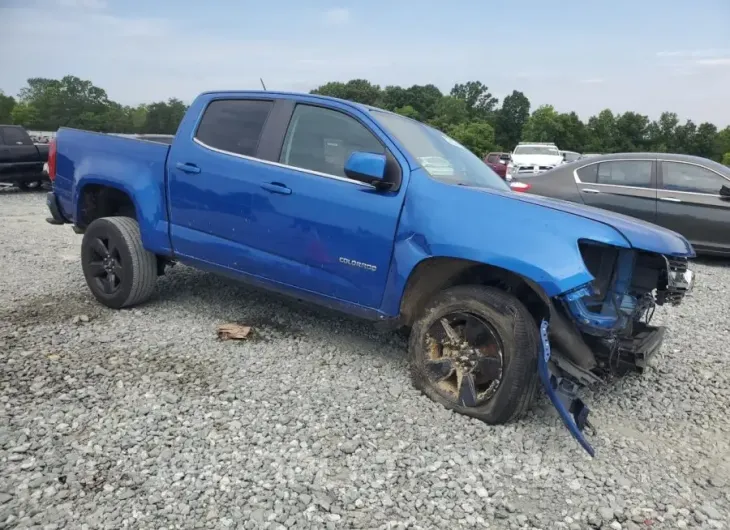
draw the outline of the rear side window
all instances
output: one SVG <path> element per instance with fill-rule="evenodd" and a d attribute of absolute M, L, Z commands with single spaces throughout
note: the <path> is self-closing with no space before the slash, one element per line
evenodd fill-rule
<path fill-rule="evenodd" d="M 30 138 L 22 129 L 15 127 L 7 127 L 2 129 L 2 133 L 4 140 L 5 145 L 11 146 L 20 145 L 27 145 L 25 146 L 34 145 Z"/>
<path fill-rule="evenodd" d="M 598 168 L 597 183 L 602 184 L 648 188 L 652 187 L 651 180 L 652 166 L 653 162 L 646 160 L 626 160 L 624 161 L 616 161 L 602 162 L 598 164 Z"/>
<path fill-rule="evenodd" d="M 581 182 L 586 183 L 596 183 L 598 166 L 597 164 L 592 164 L 578 169 L 577 172 L 579 178 Z"/>
<path fill-rule="evenodd" d="M 259 140 L 266 120 L 273 105 L 272 101 L 246 100 L 217 100 L 210 103 L 204 113 L 195 136 L 200 141 L 208 146 L 228 152 L 249 156 L 255 156 Z"/>

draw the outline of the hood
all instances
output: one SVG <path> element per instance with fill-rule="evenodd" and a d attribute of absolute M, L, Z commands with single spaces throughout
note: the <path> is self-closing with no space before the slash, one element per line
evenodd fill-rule
<path fill-rule="evenodd" d="M 678 233 L 632 217 L 585 205 L 534 195 L 514 193 L 513 199 L 564 212 L 602 223 L 611 227 L 620 232 L 633 248 L 666 255 L 686 257 L 695 257 L 695 252 L 688 240 Z"/>
<path fill-rule="evenodd" d="M 550 166 L 555 166 L 563 162 L 562 156 L 558 155 L 537 155 L 523 154 L 525 155 L 518 154 L 516 155 L 512 154 L 512 162 L 514 166 L 527 165 Z"/>

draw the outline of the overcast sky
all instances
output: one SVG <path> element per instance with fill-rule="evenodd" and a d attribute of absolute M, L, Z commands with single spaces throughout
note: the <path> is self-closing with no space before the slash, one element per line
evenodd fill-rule
<path fill-rule="evenodd" d="M 107 90 L 109 97 L 126 105 L 177 97 L 189 102 L 200 91 L 215 89 L 259 89 L 262 76 L 269 89 L 307 91 L 327 81 L 362 77 L 376 83 L 404 85 L 434 83 L 446 92 L 457 82 L 480 79 L 500 98 L 516 89 L 526 92 L 534 106 L 549 102 L 561 111 L 576 110 L 584 119 L 606 107 L 618 112 L 634 110 L 655 118 L 664 110 L 676 111 L 681 118 L 730 126 L 730 0 L 554 0 L 468 0 L 364 0 L 354 1 L 153 0 L 0 0 L 0 88 L 14 96 L 29 77 L 57 77 L 72 73 Z"/>

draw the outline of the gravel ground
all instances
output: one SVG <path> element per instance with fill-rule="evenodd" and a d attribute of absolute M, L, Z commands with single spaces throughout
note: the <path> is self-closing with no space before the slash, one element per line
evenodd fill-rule
<path fill-rule="evenodd" d="M 672 324 L 664 348 L 646 375 L 624 379 L 583 396 L 593 409 L 597 458 L 591 461 L 572 440 L 544 396 L 525 419 L 506 427 L 491 427 L 444 410 L 411 388 L 408 379 L 402 338 L 376 332 L 368 325 L 250 290 L 223 279 L 180 266 L 161 279 L 155 299 L 140 308 L 114 312 L 94 303 L 84 283 L 79 262 L 80 238 L 67 227 L 47 226 L 43 193 L 0 192 L 0 528 L 472 528 L 726 528 L 730 511 L 730 385 L 729 353 L 730 267 L 718 261 L 697 264 L 698 284 L 692 296 L 679 308 L 658 310 L 656 318 Z M 247 342 L 218 342 L 215 325 L 233 321 L 254 325 L 255 334 Z"/>

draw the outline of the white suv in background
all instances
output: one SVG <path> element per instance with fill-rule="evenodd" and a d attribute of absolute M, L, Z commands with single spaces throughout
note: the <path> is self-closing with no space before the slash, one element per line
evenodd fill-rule
<path fill-rule="evenodd" d="M 524 173 L 534 174 L 549 170 L 559 165 L 563 162 L 563 157 L 557 146 L 553 143 L 520 142 L 515 148 L 511 155 L 511 161 L 508 165 L 507 170 L 507 180 L 511 180 L 512 178 Z"/>

